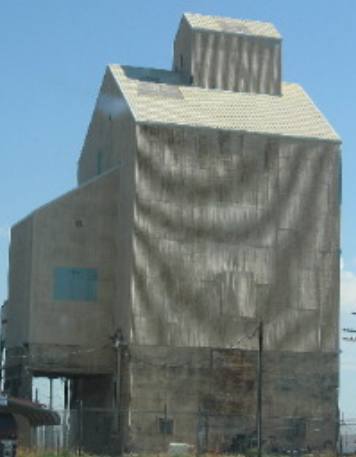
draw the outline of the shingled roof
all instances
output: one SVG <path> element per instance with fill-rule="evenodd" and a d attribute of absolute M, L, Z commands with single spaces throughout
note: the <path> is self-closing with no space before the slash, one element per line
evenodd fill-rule
<path fill-rule="evenodd" d="M 291 137 L 319 139 L 340 142 L 340 138 L 325 118 L 298 84 L 290 83 L 282 83 L 282 96 L 273 96 L 265 94 L 234 92 L 225 90 L 209 89 L 185 85 L 178 73 L 161 70 L 114 65 L 110 65 L 109 69 L 116 81 L 136 121 L 140 123 L 169 124 L 173 125 L 211 128 Z"/>
<path fill-rule="evenodd" d="M 191 27 L 198 30 L 207 30 L 211 31 L 231 33 L 255 36 L 277 39 L 281 39 L 281 36 L 273 24 L 266 22 L 261 22 L 257 21 L 236 19 L 225 17 L 201 15 L 202 14 L 185 13 L 183 16 Z"/>

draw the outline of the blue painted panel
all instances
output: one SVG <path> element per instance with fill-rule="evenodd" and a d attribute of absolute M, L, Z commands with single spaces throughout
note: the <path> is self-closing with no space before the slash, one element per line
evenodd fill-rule
<path fill-rule="evenodd" d="M 54 285 L 53 296 L 55 300 L 80 301 L 90 301 L 92 302 L 97 300 L 97 288 L 98 274 L 96 269 L 92 268 L 61 267 L 56 267 L 54 270 Z"/>

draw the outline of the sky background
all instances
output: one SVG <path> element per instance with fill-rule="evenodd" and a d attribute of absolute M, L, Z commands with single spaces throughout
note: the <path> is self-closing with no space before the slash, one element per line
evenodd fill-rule
<path fill-rule="evenodd" d="M 0 0 L 0 161 L 2 173 L 0 180 L 0 303 L 7 296 L 7 282 L 9 227 L 36 208 L 75 187 L 77 162 L 104 72 L 108 62 L 171 69 L 172 45 L 181 15 L 185 11 L 273 22 L 283 37 L 283 80 L 301 84 L 343 139 L 342 263 L 341 274 L 341 326 L 356 326 L 356 316 L 351 316 L 351 311 L 356 311 L 356 238 L 355 234 L 356 156 L 354 152 L 356 145 L 356 0 L 327 1 L 323 0 L 200 0 L 49 0 Z M 342 342 L 340 407 L 345 416 L 356 418 L 356 344 Z"/>

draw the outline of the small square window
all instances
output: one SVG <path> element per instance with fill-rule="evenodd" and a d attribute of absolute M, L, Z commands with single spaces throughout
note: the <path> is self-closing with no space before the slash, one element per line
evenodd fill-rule
<path fill-rule="evenodd" d="M 164 418 L 160 417 L 159 419 L 158 417 L 159 431 L 162 434 L 173 434 L 173 419 L 168 418 Z"/>

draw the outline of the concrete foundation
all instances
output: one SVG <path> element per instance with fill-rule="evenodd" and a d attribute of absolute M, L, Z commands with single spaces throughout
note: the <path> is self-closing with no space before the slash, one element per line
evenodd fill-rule
<path fill-rule="evenodd" d="M 137 451 L 167 449 L 169 442 L 185 442 L 193 444 L 201 451 L 215 450 L 236 451 L 236 438 L 244 436 L 252 442 L 256 442 L 257 406 L 257 351 L 243 351 L 234 349 L 147 347 L 137 346 L 131 348 L 132 406 L 131 429 L 132 450 Z M 269 351 L 263 354 L 262 401 L 263 442 L 266 450 L 301 448 L 324 448 L 335 442 L 337 435 L 336 421 L 338 414 L 337 406 L 338 362 L 336 355 L 326 354 L 283 352 Z M 172 422 L 171 433 L 162 433 L 162 422 L 166 419 Z"/>

